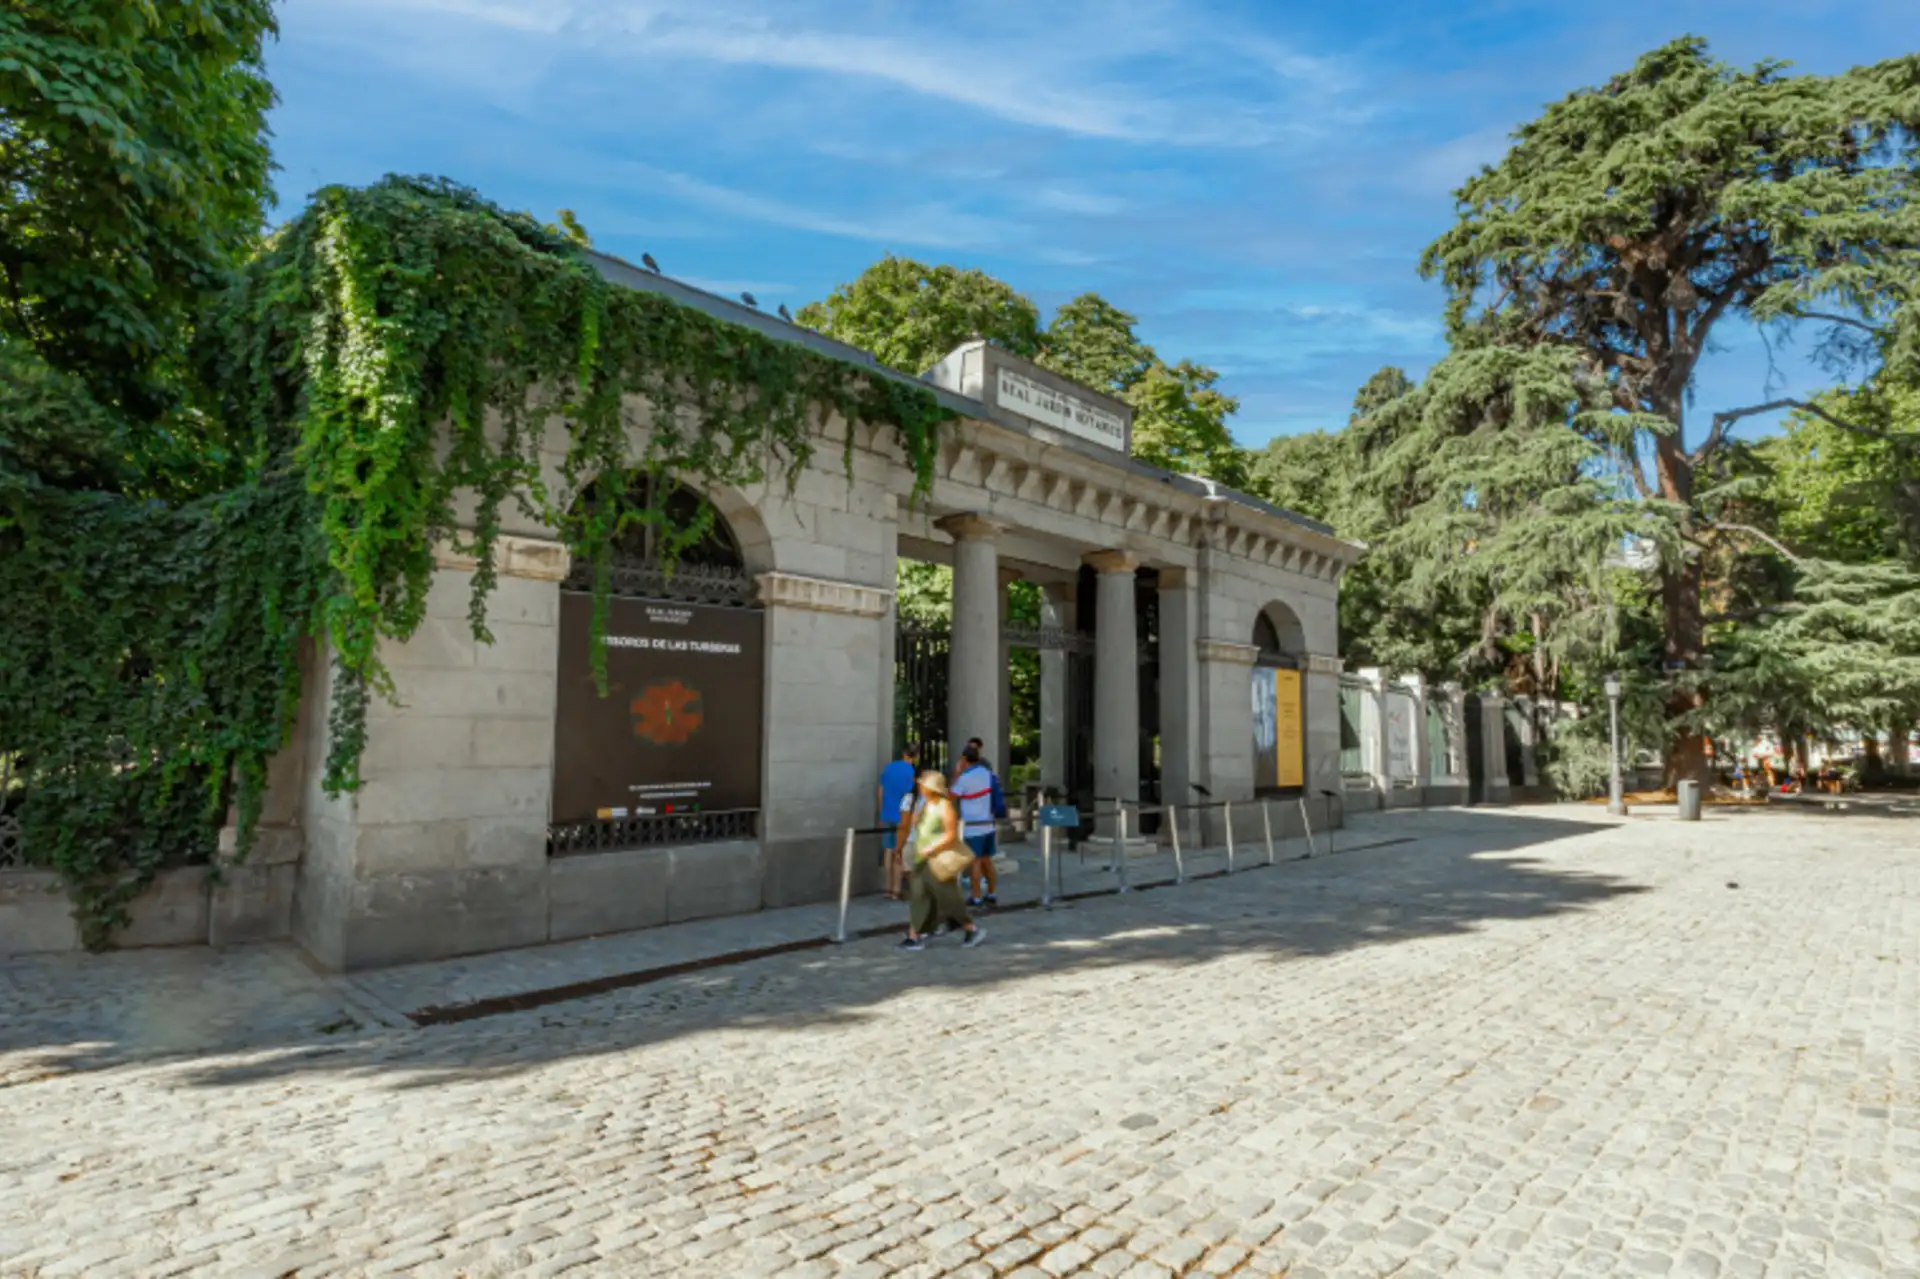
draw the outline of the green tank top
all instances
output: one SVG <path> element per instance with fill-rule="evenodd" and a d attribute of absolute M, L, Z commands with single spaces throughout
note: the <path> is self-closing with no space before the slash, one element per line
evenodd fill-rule
<path fill-rule="evenodd" d="M 928 802 L 924 807 L 915 829 L 915 848 L 916 856 L 924 856 L 927 849 L 940 839 L 944 826 L 938 806 Z"/>

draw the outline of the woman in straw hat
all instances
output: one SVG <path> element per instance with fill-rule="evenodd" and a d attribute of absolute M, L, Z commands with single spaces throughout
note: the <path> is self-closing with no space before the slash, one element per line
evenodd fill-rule
<path fill-rule="evenodd" d="M 900 947 L 910 950 L 923 950 L 925 936 L 943 921 L 965 931 L 964 946 L 973 947 L 983 939 L 984 931 L 969 917 L 956 874 L 943 878 L 936 870 L 936 858 L 961 850 L 961 822 L 946 779 L 937 769 L 922 772 L 916 785 L 921 799 L 902 827 L 911 826 L 911 842 L 908 846 L 904 828 L 902 844 L 908 847 L 910 916 L 907 935 Z"/>

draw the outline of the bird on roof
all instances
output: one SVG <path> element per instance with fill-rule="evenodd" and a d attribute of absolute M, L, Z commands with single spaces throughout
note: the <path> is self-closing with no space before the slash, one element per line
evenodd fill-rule
<path fill-rule="evenodd" d="M 793 322 L 793 317 L 786 305 L 783 303 L 777 307 L 777 312 L 782 319 L 790 323 Z"/>
<path fill-rule="evenodd" d="M 754 296 L 749 292 L 743 291 L 740 295 L 741 300 L 747 305 L 757 309 L 758 303 Z"/>
<path fill-rule="evenodd" d="M 642 263 L 645 268 L 654 273 L 659 274 L 661 269 L 656 260 L 648 253 L 642 253 Z"/>

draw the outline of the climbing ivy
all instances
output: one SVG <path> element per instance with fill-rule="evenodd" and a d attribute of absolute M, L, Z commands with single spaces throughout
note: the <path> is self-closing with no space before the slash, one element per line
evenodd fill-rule
<path fill-rule="evenodd" d="M 0 741 L 25 783 L 18 811 L 33 858 L 64 874 L 88 944 L 104 945 L 157 868 L 209 847 L 231 809 L 246 849 L 259 813 L 268 759 L 290 739 L 302 693 L 303 653 L 321 640 L 333 663 L 325 785 L 332 794 L 357 788 L 370 698 L 393 692 L 381 646 L 410 637 L 424 616 L 437 544 L 476 558 L 469 622 L 483 641 L 502 512 L 508 503 L 549 526 L 596 570 L 596 641 L 604 622 L 613 544 L 638 521 L 661 528 L 669 554 L 702 531 L 667 521 L 664 484 L 596 486 L 604 501 L 568 502 L 597 478 L 681 475 L 696 488 L 794 476 L 812 457 L 823 414 L 893 426 L 922 490 L 928 485 L 943 410 L 929 392 L 603 279 L 572 241 L 444 180 L 391 177 L 369 188 L 328 187 L 273 237 L 201 320 L 195 362 L 203 392 L 201 432 L 244 461 L 244 480 L 227 490 L 174 506 L 117 492 L 43 484 L 0 462 Z"/>

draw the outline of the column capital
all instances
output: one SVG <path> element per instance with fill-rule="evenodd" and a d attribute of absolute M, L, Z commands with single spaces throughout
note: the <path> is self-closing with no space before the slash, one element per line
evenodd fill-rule
<path fill-rule="evenodd" d="M 980 539 L 991 540 L 1006 532 L 1009 526 L 976 513 L 969 512 L 950 515 L 934 521 L 934 527 L 946 533 L 956 541 Z"/>
<path fill-rule="evenodd" d="M 1196 585 L 1193 571 L 1183 567 L 1165 566 L 1158 569 L 1158 589 L 1163 592 L 1188 589 Z"/>
<path fill-rule="evenodd" d="M 1103 574 L 1129 574 L 1138 570 L 1142 563 L 1141 557 L 1129 551 L 1117 549 L 1110 549 L 1086 553 L 1082 557 L 1083 562 Z"/>
<path fill-rule="evenodd" d="M 1301 659 L 1304 670 L 1312 674 L 1321 674 L 1340 675 L 1344 670 L 1344 660 L 1337 655 L 1321 654 L 1307 654 Z"/>

